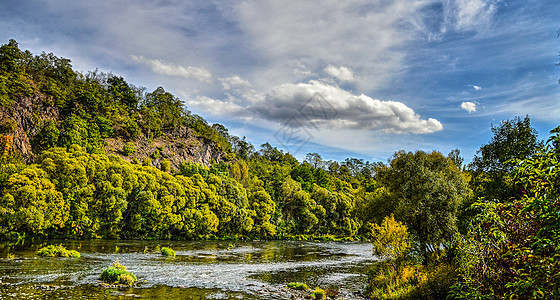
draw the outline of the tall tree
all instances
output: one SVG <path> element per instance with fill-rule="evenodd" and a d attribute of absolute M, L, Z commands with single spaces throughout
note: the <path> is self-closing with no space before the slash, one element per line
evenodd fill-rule
<path fill-rule="evenodd" d="M 388 168 L 384 170 L 380 177 L 395 204 L 395 217 L 400 221 L 406 224 L 417 238 L 420 249 L 425 258 L 432 252 L 448 242 L 457 230 L 457 215 L 459 206 L 470 193 L 465 177 L 452 161 L 448 159 L 438 152 L 427 153 L 422 151 L 410 152 L 398 151 L 390 161 Z"/>
<path fill-rule="evenodd" d="M 499 126 L 492 126 L 493 137 L 489 143 L 482 146 L 478 151 L 469 167 L 473 174 L 473 179 L 471 185 L 475 191 L 475 196 L 490 199 L 499 199 L 506 200 L 516 195 L 516 190 L 512 182 L 511 178 L 508 174 L 514 168 L 516 159 L 522 160 L 533 156 L 538 148 L 542 147 L 542 143 L 537 140 L 537 131 L 531 127 L 530 118 L 527 116 L 523 119 L 516 117 L 512 120 L 506 120 L 501 122 Z"/>

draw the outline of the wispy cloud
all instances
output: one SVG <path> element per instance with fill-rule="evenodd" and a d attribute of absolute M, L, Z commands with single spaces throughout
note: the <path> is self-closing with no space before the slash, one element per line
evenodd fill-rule
<path fill-rule="evenodd" d="M 185 67 L 181 65 L 178 65 L 164 62 L 158 59 L 149 59 L 142 56 L 131 55 L 132 60 L 138 63 L 144 64 L 150 67 L 155 73 L 170 76 L 177 76 L 187 78 L 193 78 L 205 82 L 210 82 L 212 78 L 212 74 L 206 69 L 197 67 L 189 66 Z"/>
<path fill-rule="evenodd" d="M 469 113 L 476 112 L 477 108 L 476 107 L 476 103 L 472 102 L 466 101 L 461 103 L 461 108 L 469 112 Z"/>
<path fill-rule="evenodd" d="M 460 31 L 467 30 L 480 30 L 489 25 L 493 16 L 497 9 L 496 4 L 497 0 L 448 0 L 447 2 L 449 14 L 448 17 L 455 29 Z"/>
<path fill-rule="evenodd" d="M 482 90 L 482 87 L 480 86 L 474 85 L 470 84 L 472 85 L 468 85 L 470 86 L 474 89 L 478 91 L 478 90 Z"/>

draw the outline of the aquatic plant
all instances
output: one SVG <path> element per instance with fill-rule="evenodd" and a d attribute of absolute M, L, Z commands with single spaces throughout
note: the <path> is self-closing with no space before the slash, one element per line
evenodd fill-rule
<path fill-rule="evenodd" d="M 79 252 L 75 250 L 67 250 L 64 246 L 60 245 L 56 246 L 57 245 L 49 245 L 42 248 L 37 251 L 37 255 L 45 257 L 67 257 L 78 258 L 81 256 Z"/>
<path fill-rule="evenodd" d="M 174 258 L 175 254 L 175 251 L 173 249 L 166 247 L 162 247 L 161 250 L 161 254 L 167 256 L 173 256 Z"/>
<path fill-rule="evenodd" d="M 297 290 L 308 290 L 309 288 L 307 284 L 300 282 L 292 282 L 288 283 L 287 287 Z"/>
<path fill-rule="evenodd" d="M 315 298 L 316 299 L 324 299 L 326 296 L 326 291 L 318 287 L 312 292 L 311 296 Z"/>
<path fill-rule="evenodd" d="M 133 274 L 127 271 L 125 266 L 121 265 L 117 260 L 109 267 L 104 270 L 103 271 L 100 277 L 103 282 L 110 283 L 117 283 L 125 285 L 133 285 L 137 281 L 137 277 Z"/>

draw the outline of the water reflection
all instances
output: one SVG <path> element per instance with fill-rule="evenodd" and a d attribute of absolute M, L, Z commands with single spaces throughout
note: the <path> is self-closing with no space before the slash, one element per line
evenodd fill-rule
<path fill-rule="evenodd" d="M 82 255 L 80 259 L 60 258 L 40 258 L 35 256 L 35 252 L 47 243 L 31 243 L 16 245 L 0 244 L 0 257 L 6 257 L 8 253 L 14 254 L 16 259 L 3 259 L 0 265 L 0 299 L 5 299 L 6 295 L 35 299 L 47 294 L 59 299 L 83 298 L 87 299 L 99 297 L 110 299 L 123 297 L 127 295 L 151 298 L 184 299 L 256 299 L 260 298 L 279 299 L 290 298 L 284 286 L 289 282 L 301 281 L 313 286 L 326 287 L 335 283 L 348 298 L 356 298 L 364 287 L 366 270 L 374 258 L 371 253 L 371 245 L 367 243 L 322 243 L 295 241 L 236 242 L 222 241 L 123 241 L 94 240 L 90 241 L 48 241 L 48 244 L 62 244 L 69 249 L 78 250 Z M 139 282 L 135 288 L 124 290 L 109 290 L 98 286 L 100 272 L 117 259 L 139 278 Z M 172 247 L 176 252 L 176 257 L 166 257 L 152 251 L 159 246 Z"/>

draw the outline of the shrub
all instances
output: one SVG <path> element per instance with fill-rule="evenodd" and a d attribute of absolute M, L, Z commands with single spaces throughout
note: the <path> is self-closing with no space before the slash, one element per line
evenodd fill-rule
<path fill-rule="evenodd" d="M 75 250 L 69 250 L 68 252 L 68 256 L 71 257 L 76 258 L 80 258 L 81 256 L 79 252 Z"/>
<path fill-rule="evenodd" d="M 159 150 L 156 149 L 151 155 L 152 158 L 155 159 L 159 158 L 160 154 Z"/>
<path fill-rule="evenodd" d="M 317 287 L 312 293 L 311 295 L 316 299 L 324 299 L 326 295 L 326 294 L 325 290 L 322 289 Z"/>
<path fill-rule="evenodd" d="M 110 283 L 117 283 L 127 285 L 133 285 L 137 281 L 137 277 L 133 274 L 127 271 L 125 266 L 116 261 L 112 265 L 104 270 L 103 271 L 100 277 L 103 282 Z"/>
<path fill-rule="evenodd" d="M 80 257 L 80 253 L 78 251 L 74 250 L 68 250 L 64 247 L 61 245 L 56 246 L 54 245 L 49 245 L 44 247 L 37 251 L 37 255 L 45 257 L 69 257 L 78 258 Z"/>
<path fill-rule="evenodd" d="M 170 161 L 166 159 L 165 159 L 161 161 L 161 170 L 165 172 L 171 171 L 170 170 Z"/>
<path fill-rule="evenodd" d="M 307 284 L 299 282 L 292 282 L 288 283 L 287 287 L 297 290 L 308 290 L 309 288 Z"/>
<path fill-rule="evenodd" d="M 174 258 L 175 254 L 175 251 L 173 249 L 166 247 L 162 247 L 161 250 L 161 254 L 167 256 L 173 256 Z"/>
<path fill-rule="evenodd" d="M 123 147 L 122 151 L 123 155 L 128 156 L 131 154 L 137 152 L 135 144 L 132 142 L 127 142 Z"/>

